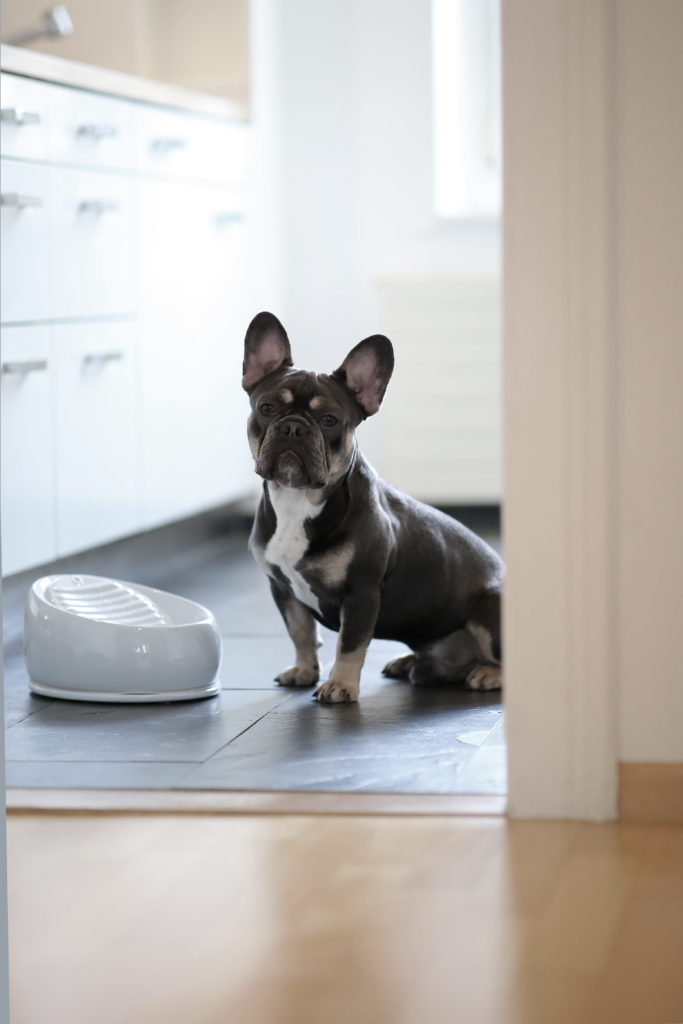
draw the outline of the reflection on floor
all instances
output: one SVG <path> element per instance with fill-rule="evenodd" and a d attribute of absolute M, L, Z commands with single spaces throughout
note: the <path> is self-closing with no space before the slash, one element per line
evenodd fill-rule
<path fill-rule="evenodd" d="M 402 793 L 504 793 L 506 787 L 502 704 L 500 694 L 477 694 L 450 687 L 416 690 L 407 683 L 382 678 L 381 669 L 386 660 L 406 650 L 398 643 L 373 641 L 362 674 L 360 703 L 351 705 L 319 705 L 309 691 L 295 692 L 274 686 L 273 675 L 292 662 L 292 649 L 266 583 L 246 549 L 247 529 L 219 513 L 60 561 L 3 581 L 7 783 L 9 787 L 165 789 L 358 791 Z M 213 610 L 223 637 L 224 652 L 219 695 L 208 700 L 175 704 L 117 705 L 51 700 L 30 695 L 22 650 L 23 605 L 30 582 L 49 571 L 103 574 L 159 587 L 198 601 Z M 336 635 L 323 630 L 322 662 L 328 669 L 334 657 Z M 471 523 L 496 547 L 496 532 L 485 520 Z"/>

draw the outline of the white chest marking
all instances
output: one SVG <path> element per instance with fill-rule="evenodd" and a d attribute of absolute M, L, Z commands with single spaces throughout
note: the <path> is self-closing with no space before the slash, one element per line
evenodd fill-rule
<path fill-rule="evenodd" d="M 275 487 L 268 484 L 269 495 L 276 517 L 276 530 L 265 548 L 264 557 L 267 563 L 278 567 L 287 578 L 297 599 L 307 606 L 319 612 L 319 603 L 305 579 L 295 568 L 305 554 L 308 544 L 304 524 L 306 519 L 318 517 L 325 504 L 315 505 L 309 501 L 305 491 L 281 487 Z"/>

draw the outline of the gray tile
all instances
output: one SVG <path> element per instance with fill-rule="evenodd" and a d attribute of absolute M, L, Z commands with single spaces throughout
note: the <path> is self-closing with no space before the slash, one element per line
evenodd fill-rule
<path fill-rule="evenodd" d="M 321 705 L 311 699 L 310 693 L 297 693 L 251 730 L 244 734 L 190 773 L 183 784 L 190 788 L 295 789 L 333 791 L 419 792 L 432 793 L 465 791 L 460 780 L 472 759 L 479 753 L 480 747 L 458 739 L 459 734 L 489 734 L 502 715 L 497 698 L 454 690 L 418 690 L 405 683 L 380 680 L 375 676 L 362 680 L 360 703 L 340 706 Z"/>
<path fill-rule="evenodd" d="M 27 682 L 20 691 L 7 691 L 5 695 L 5 728 L 9 729 L 28 718 L 42 712 L 51 706 L 52 702 L 49 698 L 44 698 L 29 692 Z"/>
<path fill-rule="evenodd" d="M 28 676 L 23 656 L 23 651 L 19 644 L 19 652 L 13 651 L 6 652 L 4 664 L 4 690 L 5 700 L 4 704 L 5 728 L 8 729 L 17 723 L 48 708 L 53 703 L 50 699 L 37 696 L 31 693 L 28 686 Z"/>
<path fill-rule="evenodd" d="M 507 790 L 507 775 L 506 752 L 504 746 L 485 745 L 478 750 L 469 762 L 459 781 L 459 793 L 503 795 Z"/>
<path fill-rule="evenodd" d="M 274 677 L 281 671 L 294 663 L 294 647 L 283 626 L 279 637 L 231 636 L 223 636 L 223 656 L 220 674 L 222 688 L 228 689 L 259 689 L 272 690 L 275 686 Z M 328 638 L 321 652 L 324 659 L 333 658 L 334 648 L 332 643 Z"/>
<path fill-rule="evenodd" d="M 183 780 L 195 765 L 190 762 L 102 762 L 84 761 L 74 762 L 44 761 L 40 762 L 28 761 L 10 762 L 6 766 L 6 783 L 8 787 L 25 788 L 131 789 L 168 789 L 181 787 Z"/>
<path fill-rule="evenodd" d="M 30 761 L 71 762 L 78 761 L 153 762 L 157 761 L 198 762 L 205 760 L 272 709 L 289 698 L 289 692 L 275 687 L 272 693 L 257 691 L 222 691 L 215 697 L 198 701 L 164 704 L 126 705 L 54 700 L 53 706 L 8 730 L 6 738 L 6 756 L 9 761 Z"/>
<path fill-rule="evenodd" d="M 220 674 L 222 687 L 230 689 L 254 688 L 261 689 L 272 689 L 277 674 L 294 663 L 294 646 L 287 634 L 285 626 L 281 623 L 278 636 L 268 637 L 223 635 L 223 659 Z M 381 675 L 381 669 L 391 659 L 407 651 L 404 645 L 388 641 L 372 641 L 366 657 L 365 676 Z M 331 631 L 321 628 L 320 632 L 322 643 L 319 653 L 322 679 L 328 676 L 335 659 L 337 635 Z"/>
<path fill-rule="evenodd" d="M 203 604 L 214 613 L 222 635 L 279 636 L 284 630 L 283 621 L 272 597 L 267 579 L 246 548 L 245 542 L 245 550 L 227 553 L 224 557 L 218 552 L 206 563 L 194 567 L 191 573 L 167 576 L 157 585 Z"/>
<path fill-rule="evenodd" d="M 450 687 L 416 690 L 407 683 L 382 679 L 383 663 L 406 650 L 401 644 L 372 641 L 363 672 L 360 704 L 340 706 L 318 705 L 307 692 L 284 690 L 274 685 L 273 676 L 293 662 L 293 649 L 265 578 L 246 548 L 246 533 L 211 534 L 199 544 L 192 529 L 169 527 L 148 539 L 141 537 L 61 561 L 58 565 L 10 579 L 4 592 L 5 686 L 9 786 L 112 788 L 247 788 L 395 792 L 503 792 L 505 788 L 505 745 L 500 694 L 472 694 Z M 32 580 L 46 571 L 93 572 L 157 586 L 199 601 L 213 610 L 224 640 L 221 694 L 212 700 L 181 704 L 133 705 L 84 704 L 38 698 L 29 693 L 21 636 L 25 594 Z M 337 635 L 324 630 L 321 657 L 324 679 L 334 659 Z"/>
<path fill-rule="evenodd" d="M 488 747 L 497 747 L 505 749 L 506 745 L 505 722 L 502 713 L 500 719 L 485 741 L 485 745 Z"/>
<path fill-rule="evenodd" d="M 403 654 L 409 653 L 409 648 L 399 642 L 383 640 L 372 640 L 367 651 L 362 674 L 362 681 L 370 679 L 380 680 L 383 667 L 390 661 Z"/>
<path fill-rule="evenodd" d="M 504 720 L 502 714 L 496 724 L 479 747 L 469 762 L 460 780 L 463 792 L 481 794 L 504 794 L 507 790 L 507 767 Z"/>

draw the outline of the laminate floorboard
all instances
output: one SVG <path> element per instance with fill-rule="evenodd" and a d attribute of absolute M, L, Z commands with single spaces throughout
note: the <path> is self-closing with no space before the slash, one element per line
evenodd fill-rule
<path fill-rule="evenodd" d="M 346 1024 L 672 1024 L 683 1021 L 683 829 L 675 826 L 508 822 L 504 818 L 49 814 L 11 813 L 7 822 L 12 1023 L 19 1024 Z"/>

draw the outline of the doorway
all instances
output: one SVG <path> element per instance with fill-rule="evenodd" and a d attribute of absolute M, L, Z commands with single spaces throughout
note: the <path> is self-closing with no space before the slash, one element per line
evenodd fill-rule
<path fill-rule="evenodd" d="M 252 25 L 254 146 L 259 167 L 269 166 L 262 154 L 270 152 L 280 172 L 254 181 L 264 202 L 254 204 L 251 239 L 256 253 L 287 257 L 253 281 L 252 307 L 281 309 L 300 364 L 330 370 L 361 337 L 380 330 L 396 341 L 398 367 L 381 416 L 362 427 L 361 445 L 380 472 L 421 499 L 446 507 L 497 547 L 500 543 L 499 519 L 502 490 L 500 351 L 500 211 L 491 203 L 490 178 L 501 148 L 495 146 L 495 103 L 467 134 L 469 155 L 457 173 L 464 185 L 454 207 L 437 199 L 434 40 L 438 35 L 429 5 L 376 3 L 312 5 L 294 0 L 276 17 L 274 4 L 257 4 Z M 208 788 L 215 787 L 385 792 L 503 794 L 506 787 L 501 695 L 442 689 L 421 692 L 381 678 L 381 665 L 403 649 L 375 643 L 370 649 L 358 707 L 327 708 L 272 686 L 272 676 L 290 660 L 289 643 L 263 580 L 247 555 L 245 524 L 229 510 L 221 511 L 71 558 L 58 566 L 145 582 L 182 593 L 212 607 L 219 620 L 225 647 L 222 701 L 155 708 L 67 705 L 28 696 L 21 654 L 21 613 L 27 582 L 53 565 L 11 578 L 5 585 L 8 784 L 15 787 Z M 468 23 L 463 2 L 457 52 L 479 53 L 484 63 L 495 50 L 497 5 L 485 4 L 486 18 Z M 464 64 L 460 86 L 480 84 L 490 99 L 498 72 L 491 66 L 485 75 Z M 412 450 L 400 430 L 408 406 L 419 409 Z M 326 636 L 322 661 L 331 658 L 334 639 Z M 475 186 L 482 167 L 488 180 L 483 192 Z"/>

